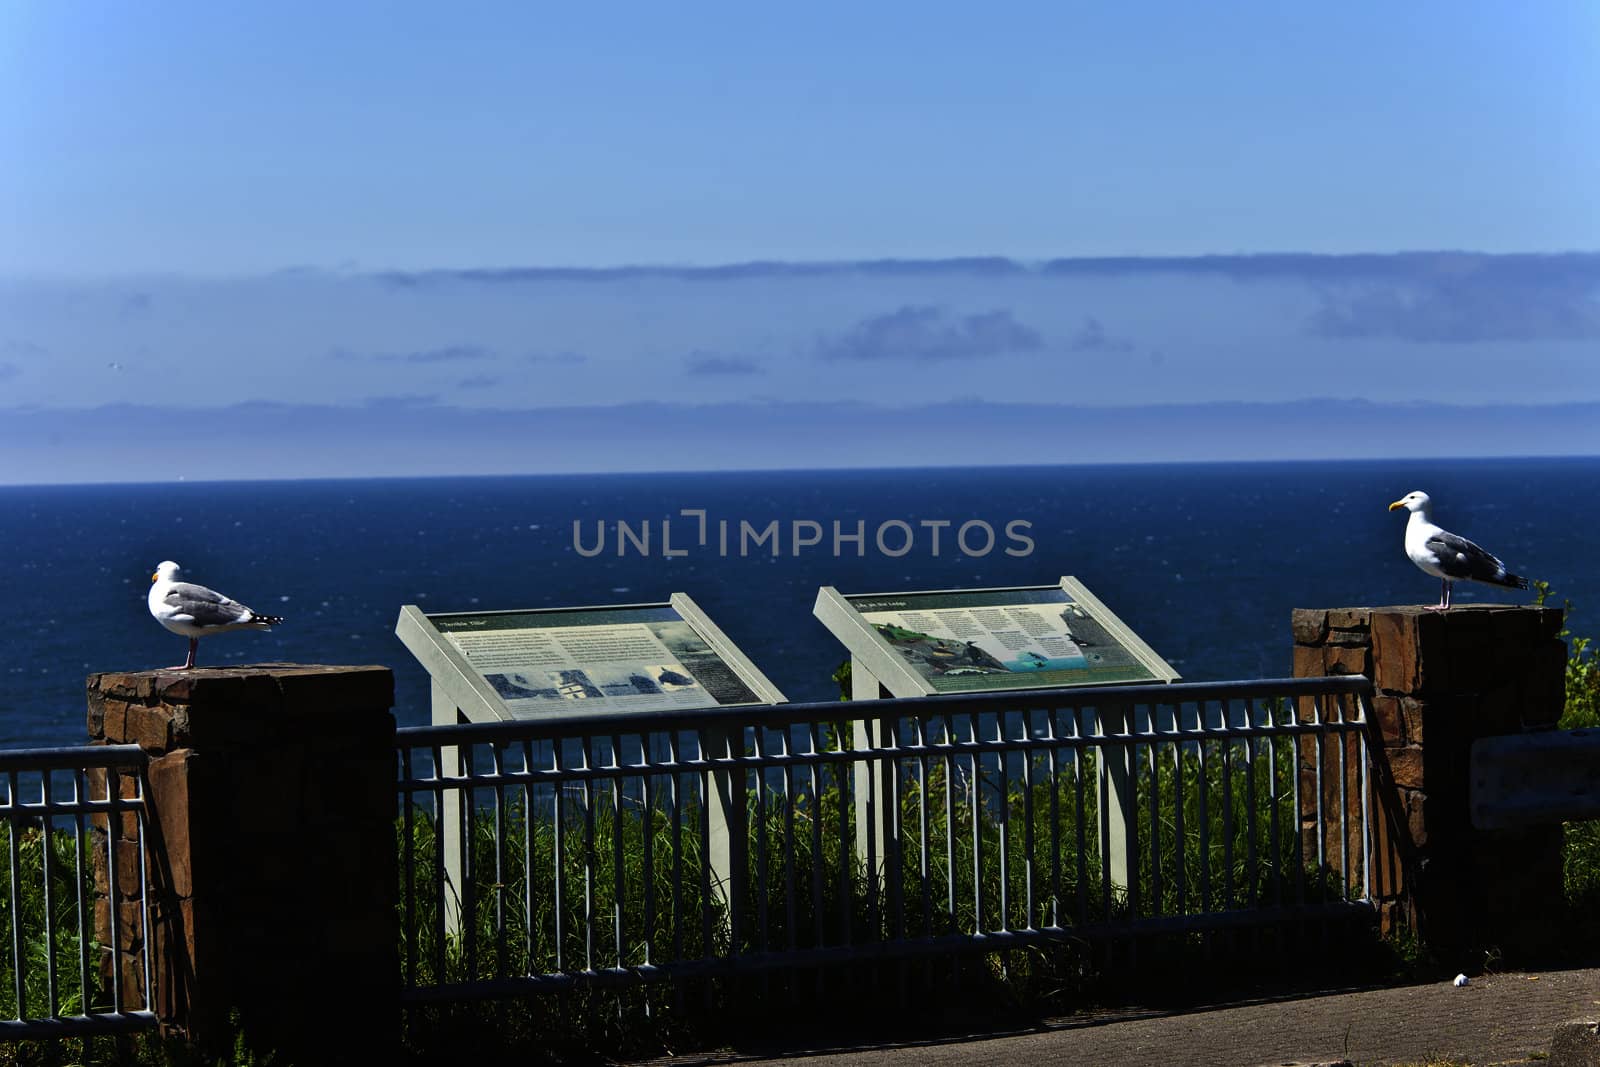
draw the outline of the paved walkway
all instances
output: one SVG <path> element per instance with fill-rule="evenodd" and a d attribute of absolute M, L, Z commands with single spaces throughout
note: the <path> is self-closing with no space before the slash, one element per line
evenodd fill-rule
<path fill-rule="evenodd" d="M 787 1067 L 900 1067 L 989 1063 L 1084 1065 L 1181 1065 L 1188 1067 L 1239 1067 L 1348 1060 L 1361 1066 L 1443 1061 L 1479 1065 L 1541 1062 L 1558 1024 L 1582 1018 L 1600 1018 L 1600 968 L 1482 976 L 1463 989 L 1441 983 L 1254 1003 L 1178 1013 L 1141 1013 L 1065 1019 L 1027 1033 L 920 1044 L 845 1049 L 768 1057 L 693 1057 L 699 1062 L 781 1062 Z"/>

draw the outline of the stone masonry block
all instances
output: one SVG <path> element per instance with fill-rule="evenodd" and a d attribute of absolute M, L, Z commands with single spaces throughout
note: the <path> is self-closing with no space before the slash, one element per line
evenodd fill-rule
<path fill-rule="evenodd" d="M 1421 789 L 1425 788 L 1423 749 L 1419 746 L 1408 746 L 1387 752 L 1387 757 L 1394 784 L 1404 789 Z"/>
<path fill-rule="evenodd" d="M 183 749 L 153 759 L 149 762 L 146 775 L 149 788 L 150 805 L 154 818 L 151 835 L 159 838 L 161 862 L 159 870 L 152 872 L 170 893 L 183 898 L 193 896 L 193 883 L 190 798 L 189 793 L 192 750 Z"/>
<path fill-rule="evenodd" d="M 1293 677 L 1317 677 L 1322 675 L 1324 670 L 1323 647 L 1317 646 L 1296 645 L 1294 649 L 1293 658 Z"/>
<path fill-rule="evenodd" d="M 1412 744 L 1421 745 L 1425 743 L 1425 734 L 1424 730 L 1426 702 L 1413 697 L 1403 697 L 1400 702 L 1406 740 Z"/>
<path fill-rule="evenodd" d="M 1320 609 L 1294 609 L 1292 615 L 1292 630 L 1295 643 L 1303 645 L 1320 645 L 1328 631 L 1328 611 Z"/>
<path fill-rule="evenodd" d="M 1344 608 L 1342 609 L 1330 609 L 1326 614 L 1328 627 L 1333 630 L 1365 632 L 1369 630 L 1372 611 L 1370 608 Z"/>
<path fill-rule="evenodd" d="M 1405 741 L 1405 733 L 1402 712 L 1402 698 L 1389 695 L 1378 695 L 1373 702 L 1373 716 L 1386 747 L 1396 747 Z"/>
<path fill-rule="evenodd" d="M 1323 648 L 1323 673 L 1330 675 L 1349 675 L 1364 674 L 1368 669 L 1368 655 L 1365 647 L 1343 647 L 1330 645 Z"/>

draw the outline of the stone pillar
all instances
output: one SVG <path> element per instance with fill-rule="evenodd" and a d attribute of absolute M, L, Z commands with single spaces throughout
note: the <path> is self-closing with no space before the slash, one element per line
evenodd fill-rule
<path fill-rule="evenodd" d="M 98 674 L 88 678 L 89 732 L 94 742 L 139 744 L 150 756 L 147 779 L 155 1008 L 167 1032 L 179 1033 L 209 1052 L 231 1043 L 229 1016 L 233 1010 L 251 1048 L 283 1050 L 292 1062 L 318 1062 L 352 1057 L 382 1061 L 398 1055 L 399 992 L 393 677 L 388 668 L 273 664 L 247 667 Z"/>
<path fill-rule="evenodd" d="M 1455 966 L 1471 964 L 1468 954 L 1491 947 L 1511 956 L 1539 951 L 1560 933 L 1551 918 L 1562 910 L 1562 829 L 1560 824 L 1506 831 L 1479 831 L 1471 825 L 1471 744 L 1480 738 L 1553 729 L 1563 710 L 1566 645 L 1556 636 L 1563 623 L 1560 609 L 1495 605 L 1462 605 L 1441 613 L 1416 606 L 1294 611 L 1296 676 L 1366 673 L 1376 684 L 1371 742 L 1377 755 L 1372 797 L 1380 854 L 1389 853 L 1401 862 L 1377 888 L 1387 928 L 1402 912 L 1433 953 Z"/>

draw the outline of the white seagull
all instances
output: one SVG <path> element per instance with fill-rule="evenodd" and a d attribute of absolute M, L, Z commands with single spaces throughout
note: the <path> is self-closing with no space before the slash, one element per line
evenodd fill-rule
<path fill-rule="evenodd" d="M 189 638 L 189 650 L 186 664 L 172 668 L 185 670 L 194 668 L 199 637 L 239 629 L 267 629 L 284 621 L 282 617 L 259 614 L 244 605 L 208 588 L 180 580 L 180 567 L 173 561 L 162 561 L 152 577 L 153 584 L 148 596 L 148 607 L 153 617 L 170 631 Z"/>
<path fill-rule="evenodd" d="M 1445 610 L 1451 606 L 1452 582 L 1471 580 L 1504 587 L 1526 589 L 1529 584 L 1526 578 L 1509 572 L 1500 559 L 1473 542 L 1442 529 L 1430 520 L 1430 497 L 1422 491 L 1413 491 L 1388 506 L 1390 511 L 1403 508 L 1410 511 L 1404 541 L 1406 554 L 1424 572 L 1441 579 L 1443 583 L 1440 602 L 1429 610 Z"/>

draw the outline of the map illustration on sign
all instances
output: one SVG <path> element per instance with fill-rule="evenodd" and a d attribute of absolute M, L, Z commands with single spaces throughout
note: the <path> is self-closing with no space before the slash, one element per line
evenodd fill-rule
<path fill-rule="evenodd" d="M 851 596 L 843 598 L 894 652 L 937 693 L 1067 685 L 1133 683 L 1166 680 L 1133 646 L 1143 643 L 1115 631 L 1061 587 L 1020 589 L 955 591 Z"/>
<path fill-rule="evenodd" d="M 761 702 L 759 697 L 677 611 L 668 604 L 634 607 L 428 616 L 446 642 L 478 672 L 517 719 L 580 710 L 633 711 L 701 708 Z"/>

